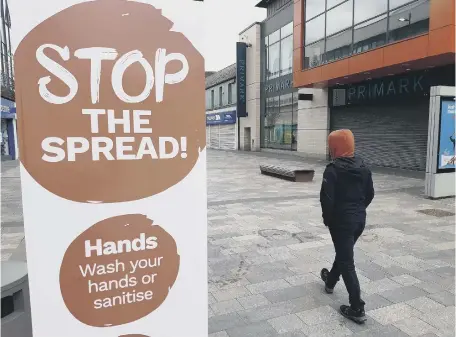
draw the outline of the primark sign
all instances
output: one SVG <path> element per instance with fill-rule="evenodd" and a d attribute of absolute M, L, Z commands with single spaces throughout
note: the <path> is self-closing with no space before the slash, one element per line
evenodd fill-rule
<path fill-rule="evenodd" d="M 267 83 L 265 86 L 265 92 L 268 93 L 274 93 L 282 91 L 293 88 L 293 82 L 291 78 L 279 80 L 276 81 L 271 83 Z"/>
<path fill-rule="evenodd" d="M 382 78 L 345 86 L 339 86 L 332 89 L 330 95 L 330 102 L 333 107 L 350 105 L 355 104 L 363 104 L 376 101 L 398 100 L 402 98 L 419 97 L 428 96 L 430 91 L 431 82 L 425 71 L 405 76 L 401 76 Z"/>

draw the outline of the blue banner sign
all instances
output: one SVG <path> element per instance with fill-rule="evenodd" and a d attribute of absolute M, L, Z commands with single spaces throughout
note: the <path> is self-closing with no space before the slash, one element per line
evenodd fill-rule
<path fill-rule="evenodd" d="M 15 118 L 16 112 L 15 102 L 12 101 L 4 98 L 1 98 L 1 118 Z"/>
<path fill-rule="evenodd" d="M 231 111 L 227 112 L 222 112 L 216 113 L 206 114 L 206 125 L 210 125 L 231 124 L 235 124 L 236 122 L 236 111 Z"/>
<path fill-rule="evenodd" d="M 438 158 L 438 169 L 442 170 L 450 169 L 455 170 L 455 144 L 456 140 L 455 127 L 455 98 L 446 98 L 442 97 L 441 102 L 440 127 L 439 147 Z"/>

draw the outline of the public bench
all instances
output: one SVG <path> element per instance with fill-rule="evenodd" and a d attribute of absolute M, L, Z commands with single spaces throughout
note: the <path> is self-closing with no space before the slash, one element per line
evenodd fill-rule
<path fill-rule="evenodd" d="M 295 182 L 309 182 L 313 180 L 314 175 L 315 171 L 310 169 L 301 169 L 289 168 L 281 166 L 267 165 L 260 165 L 261 174 L 270 176 L 278 178 Z"/>

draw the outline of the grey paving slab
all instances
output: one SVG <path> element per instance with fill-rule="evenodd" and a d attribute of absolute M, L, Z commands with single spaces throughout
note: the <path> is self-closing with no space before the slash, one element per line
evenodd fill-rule
<path fill-rule="evenodd" d="M 422 336 L 424 334 L 437 332 L 438 330 L 434 327 L 430 325 L 422 320 L 416 317 L 410 317 L 403 320 L 397 321 L 392 324 L 400 330 L 404 332 L 408 335 L 414 337 Z"/>
<path fill-rule="evenodd" d="M 400 320 L 414 316 L 418 316 L 421 315 L 417 310 L 408 305 L 404 303 L 398 303 L 400 304 L 395 304 L 385 307 L 373 310 L 368 311 L 367 314 L 378 322 L 384 325 L 388 325 Z"/>
<path fill-rule="evenodd" d="M 280 334 L 291 332 L 303 329 L 305 325 L 303 321 L 295 314 L 289 314 L 291 315 L 282 316 L 278 317 L 268 320 L 269 324 Z"/>
<path fill-rule="evenodd" d="M 244 319 L 240 317 L 239 313 L 228 313 L 230 314 L 221 315 L 210 317 L 208 322 L 209 328 L 209 333 L 213 333 L 222 331 L 231 328 L 238 327 L 246 325 L 246 323 Z"/>
<path fill-rule="evenodd" d="M 330 321 L 335 320 L 340 314 L 333 308 L 329 306 L 323 306 L 317 308 L 304 311 L 297 314 L 298 317 L 307 325 L 315 325 L 324 323 Z"/>
<path fill-rule="evenodd" d="M 414 286 L 404 286 L 406 287 L 402 287 L 391 290 L 380 292 L 379 295 L 394 303 L 398 303 L 407 301 L 418 297 L 427 295 L 427 292 L 421 289 Z"/>
<path fill-rule="evenodd" d="M 294 332 L 289 332 L 281 334 L 278 335 L 281 337 L 307 337 L 309 336 L 305 335 L 303 331 L 292 331 Z"/>
<path fill-rule="evenodd" d="M 270 337 L 274 337 L 278 336 L 276 330 L 267 322 L 263 321 L 263 322 L 254 323 L 246 326 L 228 329 L 227 332 L 229 337 L 254 337 L 259 336 Z"/>
<path fill-rule="evenodd" d="M 372 294 L 372 295 L 365 297 L 363 297 L 363 299 L 366 303 L 365 311 L 373 310 L 381 308 L 386 307 L 392 304 L 392 302 L 377 294 Z"/>
<path fill-rule="evenodd" d="M 276 280 L 272 280 L 259 283 L 251 284 L 245 287 L 253 294 L 266 293 L 270 291 L 290 287 L 290 284 L 283 279 L 280 279 Z"/>
<path fill-rule="evenodd" d="M 318 275 L 322 267 L 330 267 L 334 257 L 334 251 L 327 228 L 322 225 L 319 192 L 325 162 L 278 154 L 212 151 L 208 150 L 208 245 L 209 327 L 210 337 L 255 336 L 281 335 L 285 337 L 324 336 L 407 336 L 406 331 L 413 335 L 419 332 L 441 336 L 451 335 L 453 326 L 449 317 L 454 309 L 455 254 L 454 237 L 455 216 L 438 218 L 418 213 L 420 209 L 454 210 L 454 199 L 430 200 L 423 198 L 424 181 L 421 176 L 404 172 L 374 170 L 376 197 L 369 208 L 366 228 L 355 249 L 355 262 L 369 319 L 364 326 L 353 325 L 338 315 L 339 304 L 347 304 L 348 298 L 342 279 L 332 296 L 326 295 Z M 25 248 L 18 162 L 2 162 L 1 260 L 25 259 Z M 259 175 L 259 163 L 295 165 L 315 168 L 315 177 L 312 183 L 294 183 Z M 286 326 L 298 328 L 300 324 L 295 318 L 302 320 L 303 328 L 279 334 Z M 437 328 L 435 332 L 429 331 L 428 325 Z M 307 312 L 303 317 L 311 326 L 299 317 Z"/>
<path fill-rule="evenodd" d="M 235 299 L 224 301 L 223 301 L 211 304 L 210 307 L 211 308 L 214 315 L 221 315 L 242 310 L 243 310 L 243 308 L 239 302 Z"/>
<path fill-rule="evenodd" d="M 229 337 L 227 333 L 225 332 L 227 331 L 220 331 L 222 332 L 218 332 L 210 334 L 209 333 L 209 337 Z"/>
<path fill-rule="evenodd" d="M 294 286 L 282 289 L 275 290 L 268 292 L 264 293 L 264 296 L 272 303 L 281 302 L 293 299 L 307 296 L 312 294 L 312 293 L 306 285 L 301 285 L 297 286 Z"/>
<path fill-rule="evenodd" d="M 419 297 L 414 299 L 413 299 L 406 302 L 406 304 L 407 304 L 412 307 L 423 313 L 432 312 L 443 310 L 445 306 L 444 305 L 433 300 L 428 297 Z"/>
<path fill-rule="evenodd" d="M 263 295 L 261 294 L 256 294 L 258 295 L 253 295 L 240 298 L 238 298 L 238 302 L 241 304 L 244 309 L 250 309 L 264 306 L 270 304 L 269 300 Z"/>
<path fill-rule="evenodd" d="M 391 325 L 387 325 L 379 328 L 370 329 L 359 333 L 355 334 L 356 337 L 411 337 L 404 332 Z"/>
<path fill-rule="evenodd" d="M 349 329 L 343 324 L 342 324 L 337 320 L 330 320 L 330 321 L 322 323 L 309 326 L 305 326 L 302 330 L 304 334 L 310 337 L 327 337 L 348 336 L 352 336 L 353 332 Z"/>
<path fill-rule="evenodd" d="M 446 291 L 441 291 L 443 292 L 439 292 L 428 295 L 428 297 L 446 306 L 454 306 L 455 304 L 455 299 L 454 295 Z"/>

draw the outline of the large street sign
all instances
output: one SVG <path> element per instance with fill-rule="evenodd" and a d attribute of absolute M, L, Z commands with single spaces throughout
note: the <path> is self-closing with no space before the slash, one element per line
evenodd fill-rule
<path fill-rule="evenodd" d="M 183 34 L 174 29 L 172 19 L 164 15 L 154 0 L 149 4 L 123 0 L 95 0 L 71 6 L 42 21 L 23 38 L 15 53 L 16 90 L 25 227 L 34 337 L 117 337 L 121 336 L 170 337 L 197 337 L 207 335 L 207 252 L 205 118 L 205 81 L 203 57 Z M 41 1 L 39 6 L 51 6 L 52 2 Z M 197 12 L 202 4 L 191 2 Z M 24 6 L 23 11 L 33 10 Z"/>

